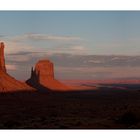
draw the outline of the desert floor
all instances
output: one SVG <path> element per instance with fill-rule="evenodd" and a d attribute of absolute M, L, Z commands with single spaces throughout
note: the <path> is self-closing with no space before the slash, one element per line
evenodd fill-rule
<path fill-rule="evenodd" d="M 46 129 L 113 129 L 125 129 L 129 128 L 133 129 L 136 128 L 140 128 L 140 90 L 129 90 L 99 89 L 97 90 L 80 91 L 62 92 L 49 92 L 41 93 L 37 92 L 31 93 L 22 93 L 0 94 L 0 128 L 3 129 Z"/>

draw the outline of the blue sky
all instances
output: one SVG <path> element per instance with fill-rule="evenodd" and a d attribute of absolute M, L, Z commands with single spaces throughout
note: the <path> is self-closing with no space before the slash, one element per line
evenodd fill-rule
<path fill-rule="evenodd" d="M 105 11 L 79 11 L 75 12 L 57 11 L 25 11 L 27 12 L 19 11 L 0 11 L 0 39 L 6 43 L 6 59 L 8 63 L 9 72 L 13 75 L 15 71 L 20 74 L 18 76 L 14 75 L 19 79 L 25 79 L 21 75 L 22 72 L 27 78 L 27 74 L 29 67 L 35 63 L 37 59 L 48 58 L 54 60 L 55 54 L 68 54 L 76 56 L 79 55 L 126 55 L 135 56 L 140 54 L 140 12 L 132 12 L 124 11 L 126 12 Z M 56 68 L 56 73 L 58 73 L 57 77 L 63 77 L 63 74 L 58 72 L 58 69 L 61 69 L 59 63 L 55 58 Z M 21 62 L 25 62 L 29 65 L 24 67 L 21 72 L 21 68 L 20 63 L 17 63 L 17 59 Z M 76 74 L 73 72 L 68 76 L 75 77 Z M 30 63 L 31 58 L 34 58 L 31 62 Z M 35 56 L 33 53 L 36 53 L 36 59 Z M 114 64 L 112 67 L 115 68 Z M 81 74 L 81 79 L 82 77 L 83 74 Z M 62 67 L 67 67 L 66 65 Z M 11 54 L 13 54 L 11 58 Z M 64 77 L 67 78 L 67 76 Z"/>
<path fill-rule="evenodd" d="M 62 36 L 75 36 L 80 38 L 83 40 L 82 45 L 89 49 L 89 53 L 98 54 L 127 54 L 134 55 L 140 53 L 139 47 L 140 41 L 140 27 L 139 29 L 140 21 L 140 12 L 83 12 L 60 12 L 56 11 L 36 12 L 12 12 L 0 12 L 0 17 L 1 21 L 0 26 L 1 35 L 10 36 L 20 36 L 24 34 L 32 33 L 37 34 L 42 34 Z M 44 46 L 49 42 L 45 42 L 40 46 Z"/>

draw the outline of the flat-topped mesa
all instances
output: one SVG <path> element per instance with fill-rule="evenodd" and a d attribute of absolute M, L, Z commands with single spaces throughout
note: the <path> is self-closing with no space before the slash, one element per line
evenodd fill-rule
<path fill-rule="evenodd" d="M 5 46 L 3 42 L 0 42 L 0 70 L 4 72 L 6 72 L 5 62 L 4 53 L 4 48 Z"/>
<path fill-rule="evenodd" d="M 60 90 L 58 91 L 65 90 L 69 90 L 69 87 L 63 84 L 57 80 L 55 79 L 54 74 L 54 68 L 53 63 L 48 60 L 39 60 L 36 64 L 34 70 L 32 67 L 31 71 L 31 75 L 30 79 L 27 80 L 27 83 L 32 86 L 35 87 L 39 87 L 39 85 L 40 85 L 48 89 L 53 90 Z"/>

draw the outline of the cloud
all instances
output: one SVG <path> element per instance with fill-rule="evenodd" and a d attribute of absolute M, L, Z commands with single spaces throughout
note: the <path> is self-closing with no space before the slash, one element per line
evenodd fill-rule
<path fill-rule="evenodd" d="M 18 52 L 14 54 L 10 55 L 7 55 L 6 63 L 7 61 L 8 63 L 8 70 L 12 70 L 13 72 L 15 69 L 19 76 L 20 78 L 25 80 L 29 78 L 30 74 L 31 67 L 34 66 L 36 62 L 40 59 L 47 59 L 51 60 L 54 64 L 56 78 L 61 79 L 110 79 L 119 78 L 136 77 L 140 77 L 140 63 L 139 65 L 140 60 L 140 56 L 112 56 L 85 55 L 81 55 L 66 53 L 54 53 L 50 55 L 49 55 L 45 53 L 37 53 L 27 52 L 23 51 L 25 52 Z M 22 74 L 23 75 L 25 76 L 23 78 Z M 85 61 L 86 63 L 83 62 Z"/>
<path fill-rule="evenodd" d="M 62 66 L 66 66 L 77 67 L 75 66 L 82 67 L 90 67 L 88 68 L 95 67 L 117 67 L 115 66 L 124 67 L 135 67 L 140 66 L 140 56 L 122 56 L 104 55 L 93 55 L 83 54 L 81 53 L 80 55 L 73 53 L 66 54 L 62 53 L 63 54 L 59 53 L 60 54 L 53 54 L 49 56 L 50 59 L 56 63 L 56 65 Z"/>
<path fill-rule="evenodd" d="M 4 35 L 0 35 L 0 38 L 4 38 L 6 36 Z"/>
<path fill-rule="evenodd" d="M 11 55 L 7 56 L 7 59 L 11 62 L 28 62 L 30 60 L 30 56 L 28 55 Z"/>
<path fill-rule="evenodd" d="M 99 64 L 103 62 L 99 60 L 88 60 L 87 64 L 88 63 L 92 63 Z"/>
<path fill-rule="evenodd" d="M 46 57 L 51 56 L 53 57 L 56 54 L 60 54 L 60 53 L 77 55 L 78 54 L 85 54 L 88 52 L 88 48 L 81 44 L 83 42 L 80 42 L 82 39 L 78 37 L 72 36 L 51 35 L 43 34 L 37 34 L 30 33 L 22 35 L 14 36 L 9 36 L 6 38 L 4 38 L 5 45 L 6 45 L 5 49 L 6 59 L 7 62 L 13 64 L 22 65 L 20 64 L 27 66 L 32 65 L 36 62 L 34 61 L 45 58 L 46 60 Z M 55 42 L 55 41 L 59 41 L 60 42 Z"/>
<path fill-rule="evenodd" d="M 9 40 L 4 41 L 5 43 L 5 53 L 8 54 L 14 54 L 20 52 L 24 50 L 24 51 L 29 52 L 35 49 L 34 48 L 34 47 L 30 45 L 18 42 L 16 42 Z"/>
<path fill-rule="evenodd" d="M 47 52 L 51 54 L 54 53 L 80 53 L 87 52 L 87 48 L 83 45 L 81 43 L 83 42 L 78 42 L 82 40 L 81 38 L 72 36 L 49 35 L 45 34 L 23 34 L 25 35 L 13 36 L 9 37 L 4 39 L 4 42 L 6 42 L 6 48 L 5 50 L 6 54 L 15 54 L 19 55 L 19 53 L 23 54 L 24 52 L 24 55 L 28 55 L 28 53 L 38 53 L 36 55 L 40 54 L 37 52 L 44 53 L 42 52 Z M 58 41 L 60 42 L 55 42 Z"/>
<path fill-rule="evenodd" d="M 68 46 L 59 46 L 53 47 L 53 48 L 49 50 L 48 54 L 50 55 L 61 54 L 69 54 L 76 55 L 77 54 L 78 55 L 83 54 L 87 54 L 89 50 L 87 50 L 89 49 L 84 46 L 80 45 L 72 45 L 70 46 L 66 47 Z"/>
<path fill-rule="evenodd" d="M 7 54 L 11 56 L 22 55 L 29 55 L 38 53 L 40 52 L 32 52 L 24 51 L 20 51 L 15 53 L 9 54 Z"/>
<path fill-rule="evenodd" d="M 17 70 L 17 66 L 15 65 L 10 64 L 6 64 L 6 69 L 9 70 L 13 70 L 11 71 L 15 70 L 13 71 Z"/>
<path fill-rule="evenodd" d="M 115 66 L 117 67 L 91 67 L 93 68 L 85 67 L 58 67 L 56 68 L 56 72 L 57 76 L 61 79 L 61 78 L 68 79 L 93 79 L 91 80 L 98 79 L 113 79 L 117 78 L 117 79 L 132 77 L 139 77 L 140 79 L 140 72 L 139 74 L 140 68 L 140 67 L 129 67 L 131 68 L 125 67 L 119 67 Z"/>
<path fill-rule="evenodd" d="M 140 68 L 140 56 L 134 56 L 112 55 L 89 55 L 90 51 L 88 47 L 81 42 L 76 42 L 75 44 L 75 41 L 80 41 L 80 38 L 67 36 L 54 36 L 39 34 L 26 34 L 19 36 L 15 37 L 11 37 L 11 39 L 6 39 L 6 48 L 5 46 L 6 57 L 7 69 L 12 72 L 13 75 L 14 71 L 16 71 L 16 72 L 21 79 L 28 79 L 30 75 L 30 71 L 31 67 L 32 66 L 40 59 L 49 59 L 53 62 L 55 67 L 56 77 L 60 78 L 83 79 L 97 79 L 101 78 L 126 77 L 130 76 L 135 77 L 140 77 L 140 72 L 139 74 Z M 48 40 L 52 40 L 50 44 L 47 44 Z M 29 43 L 28 40 L 33 40 Z M 56 43 L 51 44 L 53 41 Z M 61 41 L 59 42 L 55 42 L 56 41 Z M 26 74 L 28 74 L 27 78 Z M 38 41 L 41 40 L 40 42 Z"/>
<path fill-rule="evenodd" d="M 18 42 L 26 40 L 41 41 L 50 41 L 48 40 L 53 41 L 76 41 L 83 40 L 79 37 L 71 36 L 65 36 L 55 35 L 41 34 L 25 34 L 23 35 L 14 37 L 12 40 L 16 42 Z"/>

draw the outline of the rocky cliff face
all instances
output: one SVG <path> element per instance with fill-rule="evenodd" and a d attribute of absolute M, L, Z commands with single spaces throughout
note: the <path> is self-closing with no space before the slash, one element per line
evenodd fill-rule
<path fill-rule="evenodd" d="M 3 42 L 1 42 L 0 45 L 0 93 L 11 92 L 27 91 L 30 91 L 35 90 L 33 88 L 29 86 L 25 83 L 23 83 L 19 81 L 18 81 L 9 75 L 6 71 L 5 61 L 4 54 L 4 47 L 5 47 Z"/>
<path fill-rule="evenodd" d="M 39 62 L 35 65 L 35 69 L 34 71 L 32 67 L 31 77 L 34 77 L 36 75 L 38 78 L 38 80 L 41 84 L 44 80 L 49 79 L 54 79 L 54 72 L 53 63 L 48 60 L 42 60 L 38 61 Z"/>
<path fill-rule="evenodd" d="M 33 87 L 37 87 L 42 86 L 47 89 L 51 90 L 62 91 L 69 90 L 71 89 L 67 86 L 63 84 L 54 78 L 54 70 L 53 63 L 48 60 L 41 60 L 37 62 L 37 65 L 36 63 L 34 70 L 32 67 L 31 73 L 31 77 L 28 81 L 27 79 L 27 83 L 33 86 Z"/>

